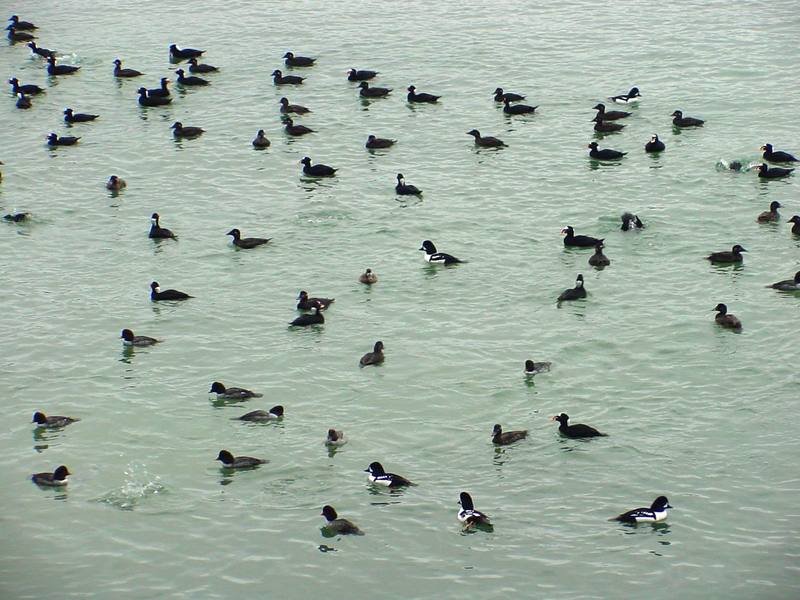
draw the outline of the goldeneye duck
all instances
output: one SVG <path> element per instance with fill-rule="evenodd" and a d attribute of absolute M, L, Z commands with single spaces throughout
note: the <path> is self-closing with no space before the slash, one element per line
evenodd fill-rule
<path fill-rule="evenodd" d="M 151 226 L 148 237 L 152 239 L 177 239 L 174 233 L 167 228 L 160 227 L 160 217 L 158 213 L 152 213 L 151 218 Z"/>
<path fill-rule="evenodd" d="M 22 213 L 7 214 L 2 218 L 6 221 L 17 223 L 27 222 L 30 218 L 32 214 L 26 212 Z"/>
<path fill-rule="evenodd" d="M 552 363 L 548 362 L 535 362 L 529 359 L 525 361 L 524 373 L 529 376 L 533 376 L 538 373 L 549 372 L 551 367 Z"/>
<path fill-rule="evenodd" d="M 353 523 L 347 519 L 339 518 L 335 509 L 329 505 L 323 507 L 321 514 L 326 520 L 325 530 L 333 534 L 341 534 L 345 535 L 349 534 L 356 535 L 364 535 L 364 533 Z"/>
<path fill-rule="evenodd" d="M 626 94 L 622 94 L 610 97 L 609 100 L 618 103 L 626 104 L 639 101 L 641 97 L 638 87 L 634 87 Z"/>
<path fill-rule="evenodd" d="M 480 526 L 491 527 L 490 519 L 487 515 L 474 509 L 473 501 L 469 493 L 461 491 L 459 503 L 461 507 L 457 513 L 457 517 L 460 522 L 464 523 L 466 527 Z"/>
<path fill-rule="evenodd" d="M 572 226 L 565 226 L 560 233 L 565 235 L 563 242 L 565 246 L 582 247 L 592 247 L 604 241 L 604 238 L 600 239 L 584 235 L 575 235 L 574 230 Z"/>
<path fill-rule="evenodd" d="M 375 78 L 379 73 L 375 71 L 369 70 L 359 70 L 352 67 L 348 72 L 348 81 L 363 81 Z"/>
<path fill-rule="evenodd" d="M 189 71 L 192 73 L 210 73 L 219 71 L 218 67 L 208 64 L 198 63 L 197 58 L 193 57 L 189 59 Z"/>
<path fill-rule="evenodd" d="M 146 94 L 150 97 L 167 97 L 171 95 L 168 86 L 170 80 L 163 76 L 160 80 L 160 87 L 152 89 L 148 89 Z"/>
<path fill-rule="evenodd" d="M 396 177 L 397 181 L 395 188 L 397 195 L 414 195 L 419 196 L 422 194 L 422 190 L 411 184 L 406 184 L 402 173 L 398 173 Z"/>
<path fill-rule="evenodd" d="M 299 293 L 297 298 L 298 302 L 296 308 L 299 310 L 311 310 L 314 306 L 318 306 L 322 310 L 327 309 L 335 300 L 334 298 L 314 297 L 309 297 L 308 293 L 302 289 Z"/>
<path fill-rule="evenodd" d="M 602 268 L 611 264 L 610 259 L 603 254 L 604 243 L 600 242 L 595 245 L 595 252 L 588 260 L 589 265 L 599 268 Z"/>
<path fill-rule="evenodd" d="M 791 223 L 795 224 L 792 227 L 791 232 L 796 235 L 800 235 L 800 216 L 795 214 L 792 218 L 787 221 L 787 223 Z"/>
<path fill-rule="evenodd" d="M 378 87 L 370 87 L 368 81 L 361 81 L 358 87 L 360 88 L 359 95 L 364 98 L 374 98 L 385 97 L 389 95 L 392 89 L 388 88 Z"/>
<path fill-rule="evenodd" d="M 187 77 L 183 69 L 179 69 L 174 72 L 177 74 L 177 83 L 184 86 L 206 86 L 210 85 L 210 81 L 197 76 L 191 75 Z"/>
<path fill-rule="evenodd" d="M 559 303 L 563 301 L 570 301 L 585 298 L 586 296 L 586 291 L 584 287 L 584 282 L 582 274 L 578 274 L 574 288 L 568 289 L 561 293 L 557 300 Z"/>
<path fill-rule="evenodd" d="M 66 123 L 87 122 L 92 121 L 98 118 L 99 115 L 80 113 L 74 113 L 71 108 L 65 108 L 64 113 L 64 119 Z"/>
<path fill-rule="evenodd" d="M 364 472 L 369 472 L 368 479 L 372 484 L 381 485 L 392 488 L 416 485 L 405 477 L 392 473 L 386 473 L 380 462 L 372 462 Z"/>
<path fill-rule="evenodd" d="M 129 329 L 123 329 L 120 337 L 123 341 L 123 345 L 127 346 L 144 347 L 156 344 L 160 342 L 160 340 L 146 336 L 137 336 Z"/>
<path fill-rule="evenodd" d="M 72 474 L 65 465 L 61 465 L 53 472 L 45 472 L 37 473 L 32 475 L 32 481 L 40 486 L 47 487 L 60 487 L 65 486 L 68 482 L 67 477 Z"/>
<path fill-rule="evenodd" d="M 530 114 L 534 113 L 538 106 L 533 106 L 522 104 L 517 104 L 513 105 L 509 103 L 511 102 L 508 98 L 504 98 L 504 106 L 503 111 L 505 114 L 514 115 Z"/>
<path fill-rule="evenodd" d="M 27 44 L 33 53 L 44 58 L 48 58 L 51 56 L 56 56 L 55 52 L 46 48 L 38 47 L 34 41 L 32 41 Z"/>
<path fill-rule="evenodd" d="M 31 99 L 21 92 L 20 91 L 17 95 L 18 98 L 16 102 L 16 107 L 19 109 L 28 109 L 32 107 L 32 103 Z"/>
<path fill-rule="evenodd" d="M 235 456 L 227 450 L 221 450 L 216 459 L 222 463 L 223 468 L 230 469 L 243 469 L 256 467 L 267 462 L 266 460 L 258 458 L 246 456 Z"/>
<path fill-rule="evenodd" d="M 144 74 L 137 70 L 129 68 L 123 68 L 121 59 L 115 59 L 113 63 L 115 65 L 113 73 L 115 77 L 122 78 L 129 78 L 141 76 Z"/>
<path fill-rule="evenodd" d="M 173 131 L 173 136 L 176 138 L 196 138 L 203 134 L 205 130 L 199 127 L 191 126 L 184 126 L 181 121 L 177 121 L 170 127 Z"/>
<path fill-rule="evenodd" d="M 668 499 L 664 496 L 660 496 L 654 500 L 649 508 L 637 508 L 626 512 L 612 519 L 613 520 L 628 523 L 655 522 L 664 521 L 667 517 L 667 509 L 674 508 L 669 505 Z"/>
<path fill-rule="evenodd" d="M 172 289 L 161 291 L 159 284 L 155 281 L 150 283 L 151 291 L 151 301 L 181 301 L 189 299 L 193 297 L 183 292 Z"/>
<path fill-rule="evenodd" d="M 80 137 L 68 136 L 63 136 L 59 137 L 54 133 L 50 133 L 47 138 L 47 144 L 50 146 L 68 146 L 75 145 L 79 141 Z"/>
<path fill-rule="evenodd" d="M 644 223 L 640 219 L 638 216 L 629 212 L 624 212 L 621 216 L 622 223 L 621 228 L 622 231 L 628 231 L 632 229 L 641 229 L 645 227 Z"/>
<path fill-rule="evenodd" d="M 80 419 L 66 416 L 47 416 L 42 412 L 38 411 L 33 414 L 32 422 L 37 424 L 37 427 L 52 428 L 61 428 L 75 422 L 80 421 Z"/>
<path fill-rule="evenodd" d="M 503 432 L 500 424 L 496 424 L 493 426 L 492 437 L 492 442 L 496 445 L 507 445 L 526 438 L 528 433 L 527 430 L 523 430 Z"/>
<path fill-rule="evenodd" d="M 320 303 L 315 303 L 313 307 L 314 312 L 309 314 L 304 314 L 299 316 L 288 325 L 295 327 L 302 327 L 321 324 L 324 324 L 324 317 L 320 312 Z"/>
<path fill-rule="evenodd" d="M 590 150 L 589 154 L 590 158 L 598 160 L 613 160 L 622 158 L 628 152 L 622 152 L 611 149 L 598 149 L 598 144 L 593 141 L 587 146 Z"/>
<path fill-rule="evenodd" d="M 147 88 L 141 87 L 136 91 L 139 95 L 138 102 L 141 106 L 151 107 L 167 105 L 172 102 L 172 97 L 166 97 L 154 96 L 148 95 Z"/>
<path fill-rule="evenodd" d="M 474 140 L 476 146 L 489 148 L 494 147 L 502 147 L 507 145 L 503 141 L 495 137 L 486 136 L 482 137 L 479 131 L 475 129 L 471 129 L 467 134 L 473 136 Z"/>
<path fill-rule="evenodd" d="M 518 102 L 525 99 L 526 96 L 511 92 L 504 92 L 503 88 L 498 87 L 494 92 L 494 98 L 495 102 L 505 102 L 507 98 L 508 102 Z"/>
<path fill-rule="evenodd" d="M 383 351 L 384 345 L 382 341 L 378 341 L 374 343 L 373 352 L 369 352 L 363 355 L 360 360 L 360 366 L 377 365 L 383 363 L 385 358 Z"/>
<path fill-rule="evenodd" d="M 414 85 L 412 85 L 407 88 L 408 93 L 407 98 L 408 102 L 415 103 L 436 103 L 441 96 L 434 95 L 427 93 L 416 93 L 416 89 Z"/>
<path fill-rule="evenodd" d="M 778 201 L 771 201 L 768 212 L 767 210 L 759 214 L 757 218 L 757 222 L 762 223 L 772 222 L 776 222 L 780 220 L 780 215 L 777 210 L 782 206 Z"/>
<path fill-rule="evenodd" d="M 770 168 L 765 162 L 756 167 L 759 178 L 770 179 L 781 178 L 790 175 L 794 170 L 794 168 L 784 168 L 774 167 Z"/>
<path fill-rule="evenodd" d="M 373 272 L 371 268 L 367 268 L 364 273 L 359 276 L 359 282 L 363 284 L 370 285 L 377 283 L 378 279 L 377 275 Z"/>
<path fill-rule="evenodd" d="M 595 124 L 593 128 L 595 132 L 608 133 L 620 131 L 625 127 L 625 125 L 612 122 L 607 122 L 603 120 L 602 116 L 599 114 L 592 120 Z"/>
<path fill-rule="evenodd" d="M 438 252 L 434 244 L 429 240 L 424 240 L 420 249 L 418 250 L 425 252 L 425 261 L 435 264 L 442 264 L 447 265 L 461 263 L 463 261 L 449 254 Z"/>
<path fill-rule="evenodd" d="M 241 234 L 239 229 L 235 228 L 225 234 L 233 237 L 232 244 L 237 247 L 244 249 L 251 249 L 261 245 L 267 244 L 272 238 L 241 238 Z"/>
<path fill-rule="evenodd" d="M 590 426 L 583 424 L 568 425 L 569 416 L 564 413 L 559 414 L 561 415 L 553 416 L 551 420 L 560 422 L 559 432 L 566 437 L 575 438 L 581 438 L 605 436 L 608 434 L 602 433 Z"/>
<path fill-rule="evenodd" d="M 303 125 L 295 125 L 292 118 L 286 116 L 285 121 L 285 126 L 284 128 L 287 134 L 295 137 L 304 135 L 315 132 L 310 128 Z"/>
<path fill-rule="evenodd" d="M 683 117 L 683 114 L 681 110 L 676 110 L 670 115 L 674 117 L 672 122 L 674 126 L 681 128 L 686 127 L 696 127 L 701 126 L 705 123 L 703 120 L 691 117 Z"/>
<path fill-rule="evenodd" d="M 271 144 L 270 140 L 266 137 L 265 132 L 263 129 L 258 130 L 256 138 L 252 140 L 252 145 L 258 149 L 268 148 Z"/>
<path fill-rule="evenodd" d="M 332 429 L 332 428 L 328 430 L 326 438 L 324 443 L 328 446 L 333 447 L 339 447 L 343 446 L 346 442 L 343 431 Z"/>
<path fill-rule="evenodd" d="M 727 305 L 720 303 L 712 310 L 718 312 L 715 316 L 715 322 L 721 326 L 727 328 L 738 330 L 742 328 L 741 322 L 735 315 L 727 313 Z"/>
<path fill-rule="evenodd" d="M 28 42 L 37 38 L 33 35 L 25 32 L 18 32 L 14 26 L 10 26 L 6 28 L 8 31 L 7 37 L 12 43 L 21 42 Z"/>
<path fill-rule="evenodd" d="M 766 287 L 783 291 L 796 291 L 800 290 L 800 270 L 795 274 L 793 279 L 783 280 L 772 284 Z"/>
<path fill-rule="evenodd" d="M 188 48 L 181 49 L 175 44 L 169 45 L 169 51 L 172 58 L 179 59 L 198 58 L 202 56 L 205 51 L 196 49 Z"/>
<path fill-rule="evenodd" d="M 659 138 L 657 134 L 652 134 L 650 140 L 646 143 L 645 147 L 645 151 L 649 153 L 661 152 L 665 150 L 665 145 Z"/>
<path fill-rule="evenodd" d="M 24 21 L 20 21 L 18 15 L 12 15 L 8 20 L 12 23 L 8 26 L 14 28 L 20 31 L 29 31 L 34 30 L 39 28 L 31 22 Z"/>
<path fill-rule="evenodd" d="M 287 75 L 284 76 L 281 71 L 276 69 L 272 74 L 274 85 L 298 85 L 303 83 L 304 78 L 299 76 Z"/>
<path fill-rule="evenodd" d="M 212 383 L 209 393 L 215 393 L 218 399 L 241 400 L 252 398 L 259 398 L 264 395 L 247 389 L 236 387 L 230 387 L 226 388 L 221 382 L 216 381 Z"/>
<path fill-rule="evenodd" d="M 39 86 L 34 84 L 26 84 L 20 85 L 18 78 L 12 78 L 7 81 L 12 85 L 13 94 L 17 94 L 21 92 L 27 95 L 35 95 L 40 94 L 45 92 L 45 90 Z"/>
<path fill-rule="evenodd" d="M 378 138 L 374 135 L 369 135 L 365 145 L 366 149 L 382 149 L 389 148 L 395 144 L 397 140 L 384 138 Z"/>
<path fill-rule="evenodd" d="M 731 251 L 725 251 L 713 252 L 705 258 L 713 262 L 726 263 L 735 263 L 744 261 L 741 253 L 748 251 L 741 246 L 741 245 L 737 244 L 732 247 Z"/>
<path fill-rule="evenodd" d="M 291 52 L 286 52 L 283 56 L 286 65 L 292 67 L 309 67 L 314 65 L 316 58 L 307 57 L 303 56 L 296 56 Z"/>
<path fill-rule="evenodd" d="M 115 175 L 111 175 L 105 185 L 106 189 L 113 191 L 119 191 L 127 187 L 126 181 Z"/>
<path fill-rule="evenodd" d="M 285 114 L 289 113 L 302 114 L 306 114 L 312 112 L 306 106 L 290 104 L 287 98 L 282 97 L 279 102 L 281 105 L 280 112 Z"/>
<path fill-rule="evenodd" d="M 47 70 L 48 74 L 52 76 L 73 74 L 77 72 L 81 67 L 66 65 L 56 65 L 56 58 L 53 56 L 48 57 L 48 58 L 48 65 Z"/>
<path fill-rule="evenodd" d="M 284 408 L 280 405 L 276 405 L 268 411 L 260 410 L 251 411 L 235 419 L 238 420 L 256 422 L 271 421 L 281 419 L 284 415 Z"/>
<path fill-rule="evenodd" d="M 772 144 L 766 143 L 760 149 L 764 151 L 762 155 L 763 159 L 770 162 L 799 162 L 796 157 L 789 153 L 781 151 L 774 151 Z"/>
<path fill-rule="evenodd" d="M 333 177 L 338 169 L 331 167 L 327 165 L 318 163 L 312 166 L 310 157 L 305 157 L 299 162 L 304 165 L 302 171 L 305 175 L 315 177 Z"/>
<path fill-rule="evenodd" d="M 621 119 L 629 117 L 632 113 L 623 111 L 606 111 L 605 105 L 603 103 L 599 103 L 592 108 L 598 111 L 596 118 L 607 121 L 612 121 Z"/>

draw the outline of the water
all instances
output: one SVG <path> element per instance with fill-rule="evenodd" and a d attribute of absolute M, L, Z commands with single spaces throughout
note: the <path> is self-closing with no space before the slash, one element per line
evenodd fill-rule
<path fill-rule="evenodd" d="M 785 223 L 758 226 L 754 217 L 777 199 L 785 219 L 798 212 L 796 178 L 771 182 L 715 168 L 719 159 L 756 162 L 762 142 L 797 153 L 798 22 L 791 3 L 563 4 L 494 3 L 490 5 L 217 2 L 198 7 L 77 1 L 47 10 L 33 2 L 15 2 L 6 9 L 40 25 L 39 43 L 82 67 L 80 75 L 49 80 L 23 44 L 0 50 L 1 73 L 49 88 L 29 112 L 15 109 L 10 94 L 0 109 L 3 143 L 0 209 L 32 212 L 32 224 L 3 226 L 2 362 L 7 426 L 0 436 L 0 483 L 4 505 L 0 589 L 7 598 L 349 597 L 482 598 L 789 598 L 800 594 L 797 553 L 796 323 L 800 297 L 763 288 L 797 271 L 800 246 Z M 134 89 L 172 74 L 165 49 L 171 43 L 208 49 L 204 61 L 221 67 L 210 89 L 179 91 L 169 109 L 139 109 Z M 634 86 L 645 96 L 622 133 L 604 137 L 599 145 L 629 152 L 620 164 L 593 164 L 586 157 L 594 103 Z M 300 332 L 287 329 L 298 290 L 336 298 L 322 328 Z M 286 50 L 320 57 L 303 87 L 275 89 L 269 75 Z M 676 506 L 665 525 L 628 528 L 606 521 L 623 510 L 648 504 L 662 493 Z M 586 265 L 590 251 L 564 250 L 558 231 L 569 223 L 580 233 L 604 237 L 611 266 L 600 273 Z M 463 534 L 454 516 L 462 489 L 495 521 L 494 533 Z M 395 88 L 390 98 L 364 105 L 344 73 L 351 67 L 381 70 L 377 85 Z M 373 459 L 420 484 L 399 494 L 369 489 L 363 471 Z M 283 95 L 314 110 L 300 121 L 318 132 L 287 141 L 278 118 L 278 99 Z M 498 84 L 541 106 L 534 118 L 506 119 L 490 97 Z M 319 511 L 328 502 L 367 532 L 360 538 L 324 538 Z M 560 439 L 549 416 L 563 412 L 610 435 L 587 443 Z M 261 400 L 217 405 L 205 394 L 214 379 L 264 392 Z M 213 459 L 221 448 L 271 460 L 260 469 L 228 475 Z M 75 472 L 66 492 L 40 491 L 27 478 L 63 463 Z M 445 269 L 425 265 L 417 248 L 425 238 L 469 263 Z M 31 434 L 33 410 L 82 418 L 65 430 Z M 702 256 L 738 243 L 750 250 L 741 267 L 711 267 Z M 304 155 L 341 169 L 333 181 L 303 181 L 298 162 Z M 531 431 L 527 441 L 496 451 L 489 440 L 493 423 Z M 197 297 L 179 305 L 149 303 L 149 282 L 154 280 Z M 267 248 L 235 252 L 224 234 L 233 227 L 273 240 Z M 124 352 L 117 338 L 122 327 L 165 340 L 154 348 Z M 281 403 L 287 411 L 280 423 L 246 425 L 231 418 Z M 722 301 L 744 321 L 742 334 L 717 329 L 711 309 Z M 557 308 L 553 299 L 581 272 L 590 298 Z M 668 115 L 677 108 L 708 121 L 702 130 L 673 132 Z M 158 244 L 145 237 L 153 210 L 181 239 Z M 444 96 L 439 106 L 406 106 L 403 90 L 409 85 Z M 387 345 L 385 366 L 359 370 L 357 361 L 379 338 Z M 208 130 L 201 139 L 174 142 L 168 127 L 176 120 Z M 83 136 L 78 146 L 50 151 L 43 144 L 49 131 Z M 501 152 L 474 150 L 471 128 L 507 141 Z M 553 361 L 553 370 L 527 383 L 521 373 L 525 358 Z M 63 107 L 102 115 L 96 123 L 64 128 Z M 393 195 L 396 172 L 425 191 L 421 201 Z M 362 146 L 369 133 L 400 140 L 390 151 L 368 154 Z M 110 77 L 115 57 L 148 76 L 120 83 Z M 343 429 L 350 443 L 332 454 L 321 443 L 329 426 Z M 648 225 L 642 232 L 619 233 L 619 213 L 637 212 Z M 641 148 L 655 131 L 668 146 L 662 156 L 646 156 Z M 111 173 L 127 179 L 129 189 L 114 197 L 102 185 Z M 249 143 L 261 127 L 273 142 L 267 151 L 254 151 Z M 372 289 L 356 282 L 368 265 L 381 277 Z"/>

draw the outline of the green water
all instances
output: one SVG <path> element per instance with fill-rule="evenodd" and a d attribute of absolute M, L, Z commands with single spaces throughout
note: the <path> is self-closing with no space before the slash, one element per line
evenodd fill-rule
<path fill-rule="evenodd" d="M 48 80 L 42 63 L 21 44 L 0 48 L 0 73 L 48 88 L 29 111 L 17 110 L 10 92 L 0 107 L 3 170 L 0 210 L 32 212 L 31 224 L 0 226 L 3 283 L 0 346 L 6 426 L 0 434 L 1 531 L 0 591 L 3 598 L 508 598 L 792 598 L 800 595 L 798 560 L 797 318 L 800 296 L 764 288 L 799 269 L 800 243 L 786 224 L 760 225 L 754 219 L 773 199 L 783 203 L 783 221 L 800 211 L 796 176 L 771 182 L 715 168 L 719 159 L 755 162 L 764 141 L 797 154 L 800 52 L 797 7 L 790 2 L 568 3 L 295 3 L 211 2 L 200 6 L 79 1 L 67 3 L 14 2 L 4 11 L 39 24 L 39 43 L 82 68 L 78 75 Z M 134 90 L 173 75 L 166 49 L 170 43 L 207 49 L 204 61 L 221 67 L 209 89 L 176 91 L 168 109 L 140 109 Z M 587 158 L 594 104 L 635 85 L 644 97 L 620 134 L 605 136 L 599 145 L 629 152 L 620 163 L 596 164 Z M 322 327 L 300 331 L 287 328 L 299 290 L 336 298 Z M 664 525 L 625 527 L 606 519 L 664 494 L 675 508 Z M 301 87 L 276 89 L 269 76 L 287 50 L 320 58 Z M 565 250 L 558 232 L 566 225 L 604 239 L 611 266 L 598 272 L 587 265 L 589 250 Z M 463 533 L 456 518 L 458 494 L 465 489 L 493 520 L 494 532 Z M 371 489 L 363 471 L 375 459 L 419 484 L 400 494 Z M 299 121 L 317 133 L 289 141 L 281 129 L 277 101 L 283 95 L 314 110 Z M 364 104 L 344 75 L 350 67 L 380 70 L 375 84 L 395 89 L 389 98 Z M 560 438 L 549 417 L 561 411 L 610 435 L 587 443 Z M 365 537 L 324 538 L 319 513 L 327 503 L 365 530 Z M 491 98 L 495 86 L 526 94 L 537 115 L 509 120 Z M 206 393 L 213 380 L 258 390 L 265 398 L 220 406 Z M 213 460 L 221 448 L 270 460 L 261 469 L 229 475 Z M 28 477 L 63 463 L 74 473 L 65 492 L 39 490 Z M 451 269 L 426 265 L 417 250 L 424 239 L 469 262 Z M 29 421 L 34 410 L 83 419 L 61 431 L 35 432 Z M 489 440 L 493 423 L 529 431 L 529 439 L 498 451 Z M 303 180 L 298 162 L 304 155 L 341 169 L 332 180 Z M 741 267 L 712 266 L 702 257 L 739 243 L 749 250 Z M 233 417 L 282 403 L 287 415 L 277 424 L 248 425 Z M 117 338 L 124 327 L 165 340 L 156 347 L 125 352 Z M 745 323 L 741 335 L 717 328 L 711 308 L 722 301 Z M 254 251 L 236 251 L 224 234 L 232 228 L 274 241 Z M 149 282 L 196 296 L 180 305 L 150 303 Z M 558 308 L 554 299 L 583 272 L 589 298 Z M 409 84 L 443 97 L 438 106 L 408 106 L 404 90 Z M 380 338 L 387 348 L 384 366 L 359 370 L 358 359 Z M 146 237 L 154 210 L 180 240 L 156 243 Z M 98 122 L 65 128 L 60 112 L 66 107 L 102 115 Z M 200 139 L 174 142 L 169 127 L 176 120 L 208 130 Z M 397 172 L 425 191 L 421 200 L 397 197 L 392 186 Z M 49 131 L 83 137 L 77 146 L 50 151 L 43 143 Z M 505 139 L 502 151 L 476 151 L 468 130 Z M 553 361 L 552 371 L 526 382 L 521 367 L 526 358 Z M 118 83 L 110 74 L 117 56 L 147 77 Z M 703 129 L 672 131 L 673 110 L 707 120 Z M 369 133 L 400 140 L 391 150 L 370 154 L 362 147 Z M 329 426 L 344 430 L 350 443 L 331 454 L 322 443 Z M 619 214 L 637 212 L 648 226 L 641 232 L 619 232 Z M 665 154 L 648 156 L 642 148 L 654 131 L 668 145 Z M 103 188 L 111 173 L 128 180 L 128 189 L 114 197 Z M 258 152 L 249 143 L 262 127 L 273 144 Z M 366 266 L 381 278 L 371 289 L 356 282 Z"/>

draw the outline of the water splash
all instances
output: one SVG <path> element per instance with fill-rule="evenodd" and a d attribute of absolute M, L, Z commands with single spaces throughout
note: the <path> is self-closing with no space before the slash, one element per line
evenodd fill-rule
<path fill-rule="evenodd" d="M 94 500 L 122 510 L 132 511 L 142 502 L 154 496 L 167 493 L 167 489 L 161 482 L 159 476 L 149 473 L 144 465 L 136 463 L 129 463 L 124 472 L 125 480 L 121 486 L 106 493 Z"/>

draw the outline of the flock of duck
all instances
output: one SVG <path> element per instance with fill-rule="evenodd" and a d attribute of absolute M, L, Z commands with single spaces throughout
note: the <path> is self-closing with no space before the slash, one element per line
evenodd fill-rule
<path fill-rule="evenodd" d="M 34 32 L 38 27 L 13 15 L 9 20 L 8 38 L 12 43 L 25 42 L 34 54 L 46 59 L 46 72 L 52 77 L 74 75 L 81 67 L 58 64 L 56 52 L 36 45 Z M 175 71 L 178 85 L 190 87 L 207 87 L 211 82 L 196 74 L 213 74 L 219 70 L 215 66 L 198 62 L 205 51 L 172 45 L 168 48 L 172 62 L 188 61 L 189 76 L 182 67 Z M 301 290 L 296 309 L 306 311 L 288 324 L 292 327 L 316 326 L 325 322 L 322 312 L 334 302 L 333 298 L 313 297 Z M 601 269 L 612 263 L 603 253 L 604 239 L 576 234 L 572 226 L 562 229 L 564 246 L 595 249 L 588 265 Z M 755 166 L 761 179 L 775 179 L 790 176 L 793 168 L 769 167 L 767 163 L 795 163 L 798 159 L 786 152 L 774 150 L 770 143 L 762 146 L 764 162 Z M 613 519 L 629 523 L 663 521 L 671 507 L 666 496 L 659 496 L 648 506 L 625 512 Z M 592 108 L 598 112 L 592 120 L 595 133 L 613 133 L 622 131 L 625 125 L 619 122 L 631 116 L 630 112 L 608 109 L 602 102 Z M 351 69 L 346 79 L 358 83 L 359 96 L 366 99 L 382 99 L 390 96 L 394 90 L 369 84 L 379 75 L 378 71 Z M 457 518 L 467 528 L 491 528 L 490 517 L 475 508 L 469 492 L 460 492 Z M 497 87 L 493 100 L 503 104 L 503 113 L 510 115 L 533 115 L 539 107 L 523 104 L 526 96 Z M 290 136 L 301 136 L 313 133 L 313 129 L 294 122 L 290 115 L 304 115 L 311 111 L 306 107 L 290 103 L 284 96 L 279 102 L 285 133 Z M 157 88 L 138 87 L 138 103 L 145 108 L 171 104 L 170 80 L 164 76 Z M 380 462 L 372 462 L 367 469 L 369 483 L 394 489 L 416 485 L 404 476 L 386 472 Z M 559 424 L 559 433 L 569 438 L 592 438 L 607 435 L 586 424 L 569 424 L 569 415 L 562 413 L 551 418 Z M 356 524 L 340 517 L 331 505 L 322 508 L 327 530 L 334 534 L 364 534 Z M 239 401 L 262 397 L 260 393 L 214 381 L 209 391 L 220 400 Z M 236 456 L 224 448 L 216 458 L 224 469 L 254 469 L 265 463 L 264 459 L 247 456 Z M 35 84 L 23 84 L 13 76 L 9 81 L 19 109 L 32 108 L 31 98 L 46 91 Z M 428 263 L 450 266 L 465 262 L 454 256 L 440 251 L 431 240 L 424 240 L 419 249 Z M 33 474 L 32 480 L 41 487 L 64 487 L 71 473 L 64 464 L 52 471 Z M 192 299 L 191 295 L 175 289 L 162 289 L 157 281 L 150 283 L 152 302 L 178 302 Z M 528 431 L 503 431 L 501 424 L 495 424 L 490 438 L 497 447 L 525 440 Z M 38 410 L 33 416 L 33 423 L 42 428 L 62 428 L 80 420 L 74 417 L 48 416 Z M 734 264 L 742 262 L 745 249 L 737 243 L 731 249 L 711 253 L 706 258 L 714 263 Z M 237 418 L 242 421 L 259 422 L 278 420 L 284 417 L 284 407 L 278 404 L 268 411 L 254 410 Z M 301 160 L 303 175 L 311 177 L 334 177 L 338 169 L 305 158 Z M 242 237 L 240 230 L 235 228 L 227 233 L 236 248 L 250 250 L 269 243 L 271 238 Z M 600 148 L 594 140 L 588 145 L 590 159 L 601 161 L 619 161 L 628 153 L 609 148 Z M 126 327 L 120 336 L 125 347 L 148 347 L 161 342 L 156 338 L 138 335 Z M 720 326 L 739 331 L 742 327 L 740 320 L 729 312 L 725 303 L 717 303 L 715 320 Z M 558 295 L 557 302 L 573 301 L 587 298 L 583 275 L 578 273 L 575 286 Z M 508 145 L 503 141 L 473 129 L 468 132 L 477 147 L 501 149 Z M 383 364 L 385 358 L 383 341 L 376 341 L 371 352 L 366 353 L 359 361 L 361 367 Z M 178 238 L 171 230 L 161 226 L 159 213 L 152 213 L 149 238 L 161 240 Z M 195 138 L 204 134 L 204 129 L 176 121 L 171 127 L 175 138 Z M 419 91 L 410 84 L 406 98 L 409 103 L 437 104 L 441 96 Z M 282 58 L 288 68 L 313 68 L 316 59 L 287 52 Z M 674 110 L 672 124 L 676 128 L 702 128 L 704 121 Z M 276 86 L 299 86 L 306 78 L 276 70 L 271 75 Z M 627 211 L 622 216 L 621 231 L 635 231 L 646 227 L 640 217 Z M 63 120 L 68 123 L 90 123 L 99 117 L 95 114 L 79 113 L 66 107 Z M 397 173 L 395 190 L 398 195 L 422 195 L 422 190 L 406 182 L 402 173 Z M 142 77 L 141 71 L 127 68 L 118 57 L 114 62 L 113 76 L 122 79 Z M 619 104 L 634 104 L 643 98 L 635 86 L 626 93 L 609 97 L 610 101 Z M 800 291 L 800 274 L 799 270 L 793 277 L 767 286 L 782 291 Z M 529 377 L 549 371 L 552 363 L 527 360 L 523 371 Z M 47 143 L 51 146 L 73 146 L 82 138 L 49 133 Z M 397 141 L 370 135 L 365 144 L 366 149 L 390 149 Z M 757 216 L 760 223 L 780 221 L 779 202 L 773 200 L 768 210 Z M 342 431 L 329 429 L 324 443 L 333 448 L 344 445 L 347 441 Z M 644 146 L 646 153 L 665 152 L 666 144 L 654 133 Z M 108 189 L 118 191 L 126 188 L 126 181 L 113 174 L 105 185 Z M 264 131 L 260 129 L 251 144 L 258 150 L 271 145 Z M 369 268 L 357 278 L 364 286 L 378 283 L 377 275 Z M 21 222 L 27 219 L 27 212 L 5 215 L 7 221 Z M 800 235 L 800 215 L 790 218 L 793 234 Z"/>

